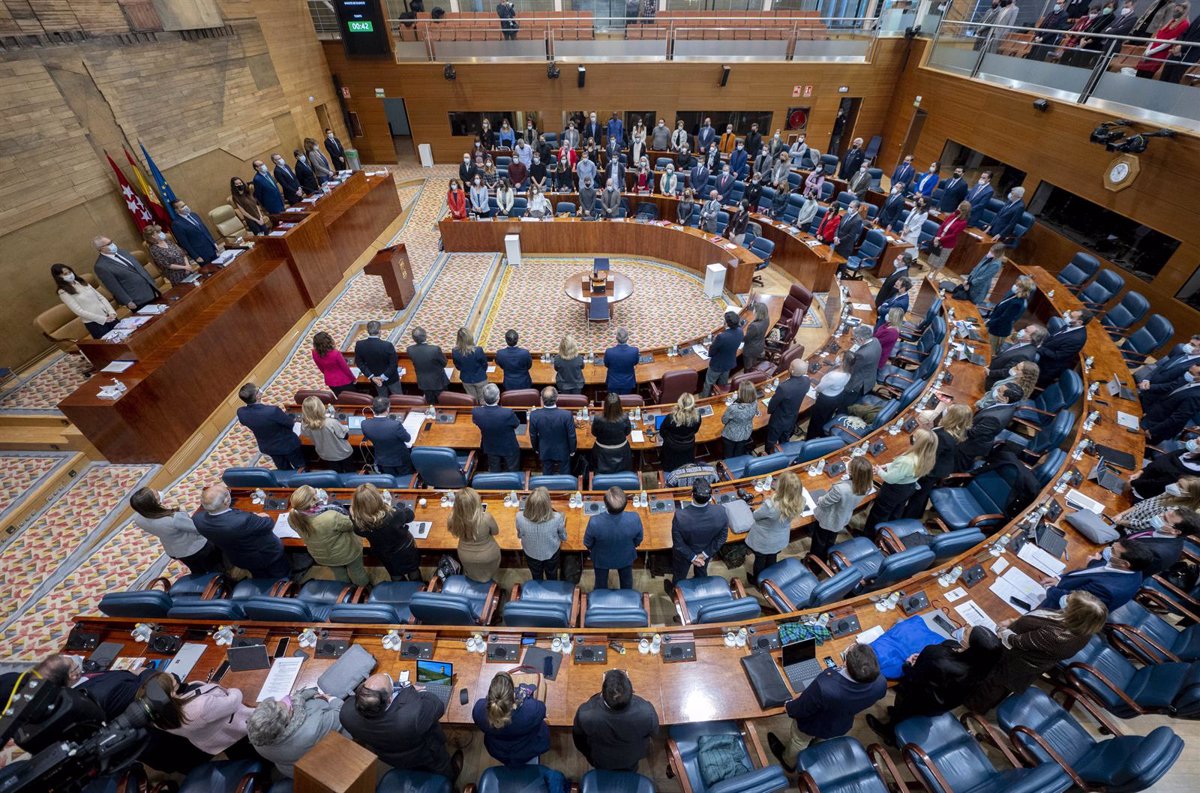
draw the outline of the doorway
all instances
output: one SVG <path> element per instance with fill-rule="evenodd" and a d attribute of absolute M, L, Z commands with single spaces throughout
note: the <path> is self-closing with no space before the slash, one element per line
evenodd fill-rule
<path fill-rule="evenodd" d="M 405 101 L 401 98 L 386 98 L 382 100 L 395 153 L 398 161 L 416 157 L 416 151 L 411 132 Z"/>
<path fill-rule="evenodd" d="M 319 140 L 324 139 L 324 130 L 329 129 L 334 129 L 332 124 L 325 104 L 323 103 L 315 106 L 315 110 L 320 127 L 319 134 L 315 136 Z"/>
<path fill-rule="evenodd" d="M 854 98 L 848 97 L 840 100 L 838 111 L 830 141 L 829 152 L 837 154 L 840 161 L 854 137 L 854 131 L 863 98 Z"/>
<path fill-rule="evenodd" d="M 912 118 L 907 132 L 905 136 L 896 159 L 897 166 L 901 163 L 904 157 L 913 152 L 921 134 L 927 116 L 927 112 L 918 108 Z M 917 171 L 921 171 L 920 166 Z"/>

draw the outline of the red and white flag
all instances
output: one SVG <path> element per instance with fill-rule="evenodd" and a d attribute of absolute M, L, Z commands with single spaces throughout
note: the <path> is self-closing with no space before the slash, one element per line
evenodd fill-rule
<path fill-rule="evenodd" d="M 106 152 L 106 158 L 115 173 L 121 189 L 121 197 L 140 232 L 148 225 L 154 222 L 154 218 L 140 197 L 134 190 L 119 167 Z"/>

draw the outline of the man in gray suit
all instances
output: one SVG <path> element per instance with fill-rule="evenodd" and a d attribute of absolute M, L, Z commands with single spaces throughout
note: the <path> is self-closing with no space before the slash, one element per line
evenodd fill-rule
<path fill-rule="evenodd" d="M 615 218 L 621 207 L 621 194 L 616 185 L 615 181 L 609 178 L 605 188 L 601 195 L 601 216 L 607 219 Z"/>
<path fill-rule="evenodd" d="M 427 332 L 421 327 L 415 327 L 411 334 L 414 344 L 407 347 L 406 352 L 413 365 L 417 378 L 418 389 L 422 391 L 428 403 L 434 405 L 440 395 L 450 384 L 445 370 L 446 358 L 440 347 L 427 343 Z"/>
<path fill-rule="evenodd" d="M 109 238 L 101 236 L 94 239 L 94 245 L 99 253 L 94 266 L 95 273 L 101 282 L 112 294 L 118 303 L 122 304 L 135 311 L 145 305 L 154 301 L 161 295 L 154 280 L 142 265 L 130 252 L 119 249 Z"/>
<path fill-rule="evenodd" d="M 878 339 L 874 338 L 871 327 L 865 324 L 860 324 L 854 328 L 853 335 L 854 343 L 847 354 L 851 361 L 850 378 L 843 391 L 842 409 L 855 403 L 876 383 L 879 363 L 882 350 Z"/>
<path fill-rule="evenodd" d="M 709 198 L 703 205 L 701 212 L 699 223 L 700 228 L 710 233 L 718 233 L 719 224 L 718 219 L 718 214 L 721 210 L 721 204 L 718 192 L 711 189 Z"/>

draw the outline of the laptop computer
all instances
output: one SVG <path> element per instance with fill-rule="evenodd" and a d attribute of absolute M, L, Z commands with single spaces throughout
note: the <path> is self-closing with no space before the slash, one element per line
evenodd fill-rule
<path fill-rule="evenodd" d="M 1099 456 L 1096 464 L 1088 475 L 1086 479 L 1096 481 L 1100 486 L 1120 496 L 1125 490 L 1127 483 L 1120 475 L 1111 470 L 1104 456 Z"/>
<path fill-rule="evenodd" d="M 452 692 L 453 670 L 453 663 L 428 660 L 416 660 L 416 681 L 419 688 L 434 695 L 442 702 L 443 706 L 448 708 L 448 703 Z"/>
<path fill-rule="evenodd" d="M 1036 544 L 1055 558 L 1062 559 L 1067 549 L 1067 542 L 1064 531 L 1047 522 L 1041 521 L 1035 531 Z"/>
<path fill-rule="evenodd" d="M 789 644 L 785 644 L 782 649 L 782 657 L 784 670 L 793 689 L 797 693 L 802 692 L 822 671 L 820 664 L 816 659 L 816 639 L 805 639 Z"/>
<path fill-rule="evenodd" d="M 1112 396 L 1127 400 L 1135 400 L 1138 398 L 1136 394 L 1122 383 L 1119 379 L 1116 374 L 1113 374 L 1110 380 L 1106 383 L 1108 394 Z"/>

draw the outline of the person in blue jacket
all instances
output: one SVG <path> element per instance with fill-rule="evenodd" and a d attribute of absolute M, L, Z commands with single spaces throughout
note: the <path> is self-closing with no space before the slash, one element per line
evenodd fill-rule
<path fill-rule="evenodd" d="M 1129 602 L 1141 587 L 1145 575 L 1154 563 L 1153 554 L 1141 544 L 1117 542 L 1090 557 L 1086 566 L 1078 570 L 1067 572 L 1057 579 L 1047 579 L 1042 583 L 1048 586 L 1044 599 L 1038 609 L 1058 609 L 1065 608 L 1067 596 L 1074 591 L 1087 591 L 1097 598 L 1112 612 Z"/>
<path fill-rule="evenodd" d="M 509 329 L 505 335 L 506 347 L 497 351 L 495 355 L 496 364 L 503 370 L 503 389 L 507 391 L 517 389 L 528 389 L 533 387 L 530 371 L 533 362 L 530 352 L 526 349 L 518 346 L 519 336 L 515 330 Z"/>
<path fill-rule="evenodd" d="M 726 328 L 716 336 L 709 348 L 709 364 L 701 397 L 710 396 L 714 385 L 728 383 L 730 372 L 736 367 L 738 350 L 744 338 L 744 333 L 741 327 L 741 320 L 737 312 L 729 311 L 724 314 Z"/>
<path fill-rule="evenodd" d="M 643 526 L 639 514 L 625 512 L 628 499 L 623 489 L 614 485 L 606 491 L 604 498 L 606 511 L 591 516 L 586 527 L 583 542 L 591 554 L 595 575 L 594 589 L 609 589 L 609 572 L 615 569 L 618 575 L 618 589 L 632 589 L 633 564 L 637 557 L 637 549 L 643 540 Z"/>
<path fill-rule="evenodd" d="M 472 422 L 479 428 L 481 435 L 481 449 L 487 457 L 488 471 L 493 472 L 508 472 L 520 470 L 520 450 L 515 432 L 520 423 L 512 408 L 498 406 L 500 391 L 494 383 L 487 383 L 482 390 L 482 405 L 472 408 Z"/>
<path fill-rule="evenodd" d="M 538 698 L 540 691 L 527 691 L 524 686 L 518 688 L 508 672 L 499 672 L 492 680 L 486 697 L 476 701 L 472 715 L 475 724 L 483 734 L 485 748 L 494 759 L 506 766 L 524 766 L 550 749 L 550 737 L 545 704 Z"/>
<path fill-rule="evenodd" d="M 1033 286 L 1025 282 L 1018 282 L 1014 287 L 1012 292 L 995 305 L 987 320 L 987 328 L 992 354 L 994 357 L 999 353 L 1002 343 L 1010 337 L 1014 331 L 1015 323 L 1024 315 Z"/>
<path fill-rule="evenodd" d="M 985 230 L 988 234 L 1004 242 L 1011 242 L 1015 237 L 1016 226 L 1026 209 L 1023 199 L 1025 191 L 1023 187 L 1015 187 L 1008 193 L 1008 201 L 995 215 L 992 221 Z"/>
<path fill-rule="evenodd" d="M 254 195 L 266 211 L 271 214 L 283 213 L 284 203 L 281 191 L 278 185 L 270 174 L 265 163 L 260 160 L 255 160 L 253 166 L 256 172 L 252 182 L 254 186 Z"/>
<path fill-rule="evenodd" d="M 411 437 L 401 421 L 394 417 L 389 417 L 390 407 L 390 399 L 386 396 L 376 396 L 373 400 L 370 417 L 363 420 L 361 427 L 364 438 L 371 442 L 376 466 L 381 473 L 396 476 L 409 476 L 414 472 L 409 445 Z"/>
<path fill-rule="evenodd" d="M 554 387 L 545 387 L 541 393 L 542 408 L 531 411 L 529 419 L 529 432 L 530 444 L 542 460 L 543 474 L 566 474 L 570 472 L 570 459 L 576 450 L 577 439 L 574 418 L 571 412 L 557 407 L 558 392 Z"/>
<path fill-rule="evenodd" d="M 217 244 L 209 230 L 200 217 L 191 211 L 185 201 L 177 199 L 172 203 L 178 217 L 172 224 L 172 233 L 179 244 L 196 262 L 203 265 L 212 262 L 218 255 Z"/>
<path fill-rule="evenodd" d="M 265 405 L 259 402 L 259 391 L 254 383 L 246 383 L 239 391 L 239 398 L 246 404 L 237 410 L 238 421 L 252 431 L 261 453 L 269 455 L 278 470 L 302 469 L 306 464 L 300 439 L 293 429 L 297 419 L 276 406 Z"/>
<path fill-rule="evenodd" d="M 604 354 L 603 363 L 607 369 L 606 386 L 608 391 L 619 395 L 635 393 L 637 386 L 635 369 L 640 357 L 639 349 L 628 344 L 628 331 L 621 327 L 616 334 L 617 344 L 607 349 Z"/>

